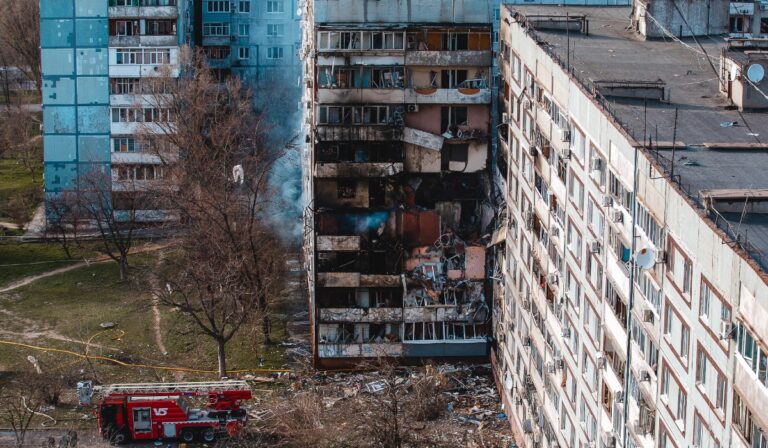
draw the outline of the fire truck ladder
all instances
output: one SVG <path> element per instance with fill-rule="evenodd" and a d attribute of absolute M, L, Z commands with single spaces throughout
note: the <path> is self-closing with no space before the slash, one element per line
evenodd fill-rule
<path fill-rule="evenodd" d="M 196 382 L 164 383 L 137 383 L 115 384 L 93 387 L 94 392 L 99 392 L 104 395 L 121 394 L 132 394 L 136 395 L 147 394 L 189 394 L 202 395 L 220 392 L 239 391 L 250 391 L 251 389 L 246 381 L 234 380 L 230 381 Z"/>

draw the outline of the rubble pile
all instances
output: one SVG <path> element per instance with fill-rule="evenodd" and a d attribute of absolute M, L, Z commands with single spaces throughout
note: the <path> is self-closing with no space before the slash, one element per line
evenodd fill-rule
<path fill-rule="evenodd" d="M 507 418 L 502 409 L 500 400 L 495 388 L 490 365 L 462 365 L 445 364 L 420 367 L 396 367 L 369 371 L 341 372 L 318 372 L 297 377 L 286 392 L 286 399 L 303 394 L 310 394 L 319 405 L 326 421 L 339 423 L 353 421 L 361 416 L 350 415 L 354 410 L 372 418 L 383 418 L 384 407 L 390 405 L 394 396 L 402 404 L 402 425 L 408 433 L 412 443 L 405 446 L 478 446 L 509 447 L 512 441 Z M 480 437 L 484 445 L 474 443 Z"/>

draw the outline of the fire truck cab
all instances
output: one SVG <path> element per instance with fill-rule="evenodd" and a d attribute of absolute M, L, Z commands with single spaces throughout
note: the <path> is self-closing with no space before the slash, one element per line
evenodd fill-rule
<path fill-rule="evenodd" d="M 218 437 L 237 434 L 247 422 L 247 414 L 240 406 L 242 401 L 252 398 L 251 389 L 245 381 L 227 381 L 195 383 L 123 384 L 94 387 L 90 381 L 78 383 L 78 394 L 81 404 L 90 404 L 94 393 L 99 393 L 101 397 L 97 412 L 100 434 L 112 443 L 119 444 L 131 440 L 147 440 L 169 438 L 178 438 L 185 442 L 201 441 L 212 442 Z M 188 402 L 188 397 L 207 396 L 208 400 L 204 408 L 192 408 Z"/>

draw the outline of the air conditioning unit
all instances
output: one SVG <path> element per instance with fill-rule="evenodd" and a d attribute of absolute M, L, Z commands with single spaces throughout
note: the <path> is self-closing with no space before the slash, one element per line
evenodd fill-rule
<path fill-rule="evenodd" d="M 555 357 L 553 363 L 556 369 L 558 370 L 562 370 L 564 367 L 564 363 L 563 359 L 559 357 Z"/>
<path fill-rule="evenodd" d="M 567 147 L 563 149 L 561 153 L 561 158 L 564 159 L 570 159 L 571 155 L 571 151 L 569 147 L 568 149 Z"/>
<path fill-rule="evenodd" d="M 406 107 L 406 111 L 410 113 L 414 113 L 419 111 L 419 105 L 417 104 L 407 104 Z"/>
<path fill-rule="evenodd" d="M 733 327 L 732 322 L 726 321 L 721 321 L 720 324 L 719 338 L 722 340 L 726 340 L 731 338 L 733 333 Z"/>
<path fill-rule="evenodd" d="M 564 338 L 570 338 L 571 334 L 571 332 L 570 328 L 566 327 L 567 328 L 563 328 L 561 332 L 561 336 Z"/>
<path fill-rule="evenodd" d="M 548 281 L 549 283 L 554 285 L 558 284 L 559 280 L 559 275 L 556 273 L 552 273 L 548 275 Z"/>
<path fill-rule="evenodd" d="M 668 257 L 667 251 L 663 251 L 661 250 L 657 252 L 656 260 L 656 264 L 663 264 L 667 263 Z"/>
<path fill-rule="evenodd" d="M 570 142 L 571 138 L 571 131 L 569 130 L 565 130 L 561 131 L 561 141 L 564 142 Z"/>
<path fill-rule="evenodd" d="M 603 160 L 598 158 L 595 158 L 591 160 L 590 167 L 591 171 L 600 171 L 602 168 L 603 164 Z"/>
<path fill-rule="evenodd" d="M 641 370 L 639 373 L 639 380 L 642 382 L 650 382 L 651 378 L 650 373 L 646 370 Z"/>
<path fill-rule="evenodd" d="M 560 231 L 559 227 L 553 226 L 550 230 L 550 236 L 553 238 L 558 238 L 560 235 Z"/>
<path fill-rule="evenodd" d="M 527 336 L 522 338 L 522 345 L 525 347 L 530 347 L 531 343 L 531 338 Z"/>
<path fill-rule="evenodd" d="M 550 374 L 555 374 L 556 370 L 554 363 L 547 363 L 547 372 Z"/>
<path fill-rule="evenodd" d="M 653 323 L 655 319 L 655 315 L 653 311 L 651 310 L 644 310 L 642 315 L 643 321 L 644 322 Z"/>
<path fill-rule="evenodd" d="M 525 109 L 530 110 L 531 108 L 531 101 L 528 99 L 524 99 L 521 104 L 522 108 Z"/>
<path fill-rule="evenodd" d="M 609 207 L 613 205 L 613 199 L 611 196 L 605 195 L 602 199 L 602 206 L 605 207 Z"/>
<path fill-rule="evenodd" d="M 523 299 L 521 302 L 521 308 L 526 311 L 530 310 L 530 301 L 527 299 Z"/>
<path fill-rule="evenodd" d="M 598 353 L 597 360 L 597 368 L 599 369 L 603 369 L 606 367 L 607 359 L 604 354 L 604 353 L 600 352 L 602 353 Z"/>
<path fill-rule="evenodd" d="M 619 403 L 623 403 L 624 401 L 624 391 L 617 391 L 614 395 L 614 402 L 618 404 Z"/>
<path fill-rule="evenodd" d="M 530 156 L 534 158 L 536 158 L 538 154 L 539 151 L 538 150 L 535 146 L 530 146 L 528 151 Z"/>
<path fill-rule="evenodd" d="M 231 41 L 233 41 L 233 42 L 237 40 L 238 36 L 239 35 L 233 34 L 230 37 Z"/>
<path fill-rule="evenodd" d="M 511 123 L 512 120 L 510 114 L 505 112 L 503 113 L 502 114 L 502 122 L 503 124 L 507 124 Z"/>
<path fill-rule="evenodd" d="M 601 242 L 599 241 L 592 241 L 590 245 L 590 252 L 592 253 L 599 254 L 601 250 Z"/>
<path fill-rule="evenodd" d="M 622 223 L 624 218 L 624 215 L 622 211 L 618 210 L 614 210 L 611 216 L 613 222 L 616 223 Z"/>

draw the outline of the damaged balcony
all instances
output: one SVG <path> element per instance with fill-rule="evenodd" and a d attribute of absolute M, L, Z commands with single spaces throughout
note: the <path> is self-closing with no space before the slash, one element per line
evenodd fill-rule
<path fill-rule="evenodd" d="M 478 66 L 489 67 L 492 62 L 492 53 L 490 49 L 488 50 L 468 50 L 446 51 L 407 51 L 405 57 L 405 64 L 408 66 L 433 66 L 437 67 L 452 66 Z"/>
<path fill-rule="evenodd" d="M 478 68 L 448 69 L 439 71 L 431 70 L 413 70 L 409 72 L 408 88 L 405 92 L 405 102 L 412 104 L 491 104 L 491 91 L 488 84 L 486 68 Z"/>
<path fill-rule="evenodd" d="M 363 323 L 382 322 L 401 322 L 403 315 L 403 310 L 400 308 L 322 308 L 320 311 L 320 322 L 326 323 L 343 322 L 359 322 Z"/>
<path fill-rule="evenodd" d="M 402 128 L 385 123 L 377 125 L 350 125 L 328 124 L 320 124 L 315 127 L 315 134 L 318 140 L 322 142 L 351 141 L 366 141 L 377 142 L 398 141 L 402 139 Z"/>
<path fill-rule="evenodd" d="M 365 357 L 388 356 L 402 356 L 401 327 L 396 323 L 336 323 L 332 324 L 318 324 L 319 348 L 320 357 Z"/>
<path fill-rule="evenodd" d="M 316 151 L 315 177 L 323 178 L 338 177 L 380 177 L 391 176 L 403 172 L 403 146 L 400 142 L 384 143 L 373 143 L 358 142 L 354 143 L 327 143 L 319 144 Z"/>
<path fill-rule="evenodd" d="M 318 252 L 316 261 L 317 271 L 323 273 L 349 273 L 398 275 L 401 271 L 401 255 L 394 251 L 376 250 L 378 251 L 342 252 Z"/>
<path fill-rule="evenodd" d="M 490 67 L 492 63 L 492 55 L 491 32 L 490 28 L 481 28 L 460 30 L 455 28 L 450 30 L 444 29 L 424 29 L 408 32 L 407 37 L 406 66 L 418 65 L 427 66 L 477 66 Z"/>
<path fill-rule="evenodd" d="M 481 357 L 486 356 L 487 345 L 490 328 L 488 324 L 482 323 L 426 322 L 404 323 L 403 337 L 404 355 L 411 357 Z"/>
<path fill-rule="evenodd" d="M 411 104 L 491 104 L 491 91 L 488 87 L 482 88 L 457 88 L 453 89 L 424 87 L 418 87 L 416 88 L 410 88 L 405 90 L 404 101 Z"/>
<path fill-rule="evenodd" d="M 322 103 L 340 104 L 355 103 L 390 104 L 402 104 L 404 100 L 404 69 L 403 65 L 393 66 L 373 66 L 369 65 L 349 66 L 331 66 L 317 66 L 318 80 L 317 102 Z"/>
<path fill-rule="evenodd" d="M 351 177 L 362 177 L 364 178 L 393 176 L 402 172 L 404 167 L 402 162 L 364 163 L 358 163 L 345 162 L 341 163 L 317 163 L 315 166 L 315 177 L 320 178 Z"/>

